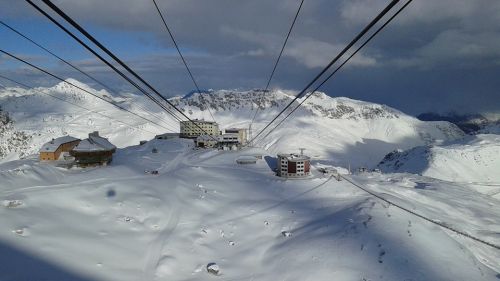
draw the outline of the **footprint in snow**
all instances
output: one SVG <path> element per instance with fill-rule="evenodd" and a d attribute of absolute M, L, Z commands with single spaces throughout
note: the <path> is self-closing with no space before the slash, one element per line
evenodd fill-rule
<path fill-rule="evenodd" d="M 370 214 L 367 219 L 364 221 L 363 220 L 363 224 L 365 228 L 368 228 L 368 222 L 370 222 L 372 218 L 372 217 Z"/>
<path fill-rule="evenodd" d="M 382 260 L 383 256 L 387 253 L 386 252 L 384 249 L 381 249 L 379 253 L 378 260 L 379 263 L 383 263 L 383 258 Z"/>

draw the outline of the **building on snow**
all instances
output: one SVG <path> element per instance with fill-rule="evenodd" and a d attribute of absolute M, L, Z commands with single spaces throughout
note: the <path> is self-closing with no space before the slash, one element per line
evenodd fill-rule
<path fill-rule="evenodd" d="M 90 133 L 87 139 L 80 141 L 78 145 L 73 148 L 70 152 L 71 155 L 75 157 L 76 164 L 79 166 L 85 166 L 106 165 L 112 161 L 112 156 L 116 150 L 116 146 L 110 143 L 106 138 L 99 136 L 99 134 L 97 131 Z"/>
<path fill-rule="evenodd" d="M 227 128 L 229 129 L 225 129 L 225 133 L 228 134 L 237 134 L 239 137 L 240 143 L 241 145 L 245 145 L 247 141 L 247 129 L 243 128 Z"/>
<path fill-rule="evenodd" d="M 258 160 L 255 156 L 247 155 L 241 155 L 243 156 L 239 156 L 236 160 L 236 163 L 239 164 L 243 165 L 250 164 L 256 164 L 257 160 Z"/>
<path fill-rule="evenodd" d="M 166 140 L 167 139 L 179 138 L 180 133 L 163 133 L 165 134 L 156 135 L 155 138 L 156 139 Z"/>
<path fill-rule="evenodd" d="M 207 148 L 211 148 L 215 147 L 218 143 L 218 138 L 217 136 L 209 135 L 201 135 L 195 138 L 195 145 L 196 147 Z"/>
<path fill-rule="evenodd" d="M 202 135 L 208 135 L 215 136 L 219 135 L 219 125 L 215 122 L 195 119 L 191 121 L 180 121 L 180 138 L 190 138 L 194 139 Z"/>
<path fill-rule="evenodd" d="M 278 166 L 277 175 L 281 177 L 292 178 L 296 178 L 305 177 L 310 175 L 310 157 L 300 154 L 278 154 Z"/>
<path fill-rule="evenodd" d="M 64 136 L 52 140 L 44 144 L 39 151 L 39 159 L 45 161 L 49 160 L 50 161 L 58 160 L 63 152 L 68 152 L 78 145 L 81 140 L 70 136 Z"/>
<path fill-rule="evenodd" d="M 220 149 L 227 150 L 237 150 L 241 143 L 241 141 L 239 135 L 235 133 L 226 133 L 219 136 L 218 137 L 218 144 L 217 144 Z"/>

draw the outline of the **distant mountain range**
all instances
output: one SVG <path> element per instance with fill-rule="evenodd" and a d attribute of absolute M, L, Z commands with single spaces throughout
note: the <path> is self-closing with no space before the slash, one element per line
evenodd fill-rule
<path fill-rule="evenodd" d="M 256 144 L 267 149 L 270 153 L 287 152 L 296 152 L 300 148 L 306 148 L 306 153 L 326 163 L 345 166 L 362 166 L 373 167 L 388 153 L 396 149 L 403 149 L 455 140 L 464 136 L 463 131 L 451 123 L 442 121 L 434 122 L 421 121 L 388 106 L 340 97 L 334 98 L 322 93 L 316 93 L 280 127 L 264 138 L 258 138 Z M 18 88 L 8 88 L 0 91 L 0 102 L 5 120 L 0 131 L 0 159 L 9 160 L 36 153 L 42 144 L 54 137 L 68 135 L 83 138 L 91 131 L 98 131 L 119 147 L 137 145 L 139 141 L 153 138 L 155 134 L 165 133 L 167 130 L 131 115 L 64 83 L 60 83 L 53 87 L 25 90 Z M 265 92 L 261 90 L 240 91 L 232 90 L 210 90 L 203 93 L 191 93 L 187 96 L 170 98 L 171 102 L 179 107 L 189 118 L 211 119 L 209 108 L 222 129 L 229 127 L 241 127 L 248 128 L 257 108 L 259 111 L 252 127 L 253 136 L 271 120 L 294 96 L 295 92 L 280 90 Z M 115 97 L 103 90 L 97 91 L 75 80 L 70 81 L 104 98 L 118 103 L 122 106 L 159 122 L 173 131 L 178 131 L 178 123 L 158 107 L 142 96 L 131 94 Z M 40 93 L 43 92 L 93 110 L 89 112 Z M 144 107 L 152 113 L 143 112 Z M 114 120 L 101 115 L 112 116 Z"/>
<path fill-rule="evenodd" d="M 496 134 L 500 133 L 500 116 L 487 116 L 480 114 L 464 114 L 450 113 L 445 115 L 429 112 L 427 113 L 423 113 L 417 116 L 418 119 L 424 121 L 447 121 L 455 124 L 465 132 L 469 134 L 486 133 L 491 133 Z"/>
<path fill-rule="evenodd" d="M 449 181 L 458 182 L 500 183 L 500 173 L 497 172 L 500 165 L 500 136 L 493 134 L 477 134 L 448 144 L 432 146 L 432 145 L 415 147 L 404 151 L 394 151 L 386 155 L 384 159 L 380 162 L 378 166 L 383 172 L 390 173 L 406 173 L 417 174 Z"/>

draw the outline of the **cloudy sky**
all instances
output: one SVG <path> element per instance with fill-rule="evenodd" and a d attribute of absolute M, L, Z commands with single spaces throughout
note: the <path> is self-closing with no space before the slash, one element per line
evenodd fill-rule
<path fill-rule="evenodd" d="M 341 96 L 387 104 L 411 114 L 417 114 L 428 111 L 445 112 L 500 112 L 500 0 L 416 0 L 381 33 L 321 89 L 331 96 Z M 264 87 L 300 1 L 295 0 L 157 0 L 201 88 L 206 89 L 248 89 Z M 167 96 L 182 95 L 194 89 L 151 0 L 53 0 L 56 4 Z M 300 90 L 390 1 L 386 0 L 305 0 L 304 4 L 270 88 Z M 0 0 L 0 19 L 38 42 L 119 90 L 132 90 L 127 84 L 24 1 Z M 60 63 L 4 27 L 0 25 L 0 49 L 14 53 L 63 77 L 71 77 L 92 84 L 80 74 Z M 0 56 L 0 74 L 17 79 L 34 86 L 55 84 L 55 81 L 6 57 Z M 50 11 L 40 0 L 33 0 L 47 11 Z"/>

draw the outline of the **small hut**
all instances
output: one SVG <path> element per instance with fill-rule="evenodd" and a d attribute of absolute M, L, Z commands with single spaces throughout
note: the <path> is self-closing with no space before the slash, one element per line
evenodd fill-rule
<path fill-rule="evenodd" d="M 249 155 L 241 155 L 243 156 L 239 156 L 236 160 L 236 163 L 239 164 L 243 165 L 248 164 L 256 164 L 256 163 L 258 159 L 256 157 Z"/>
<path fill-rule="evenodd" d="M 106 165 L 112 161 L 112 154 L 116 151 L 116 147 L 105 138 L 98 135 L 100 134 L 96 131 L 92 133 L 89 133 L 89 137 L 87 139 L 83 140 L 75 147 L 70 151 L 70 154 L 75 157 L 76 164 L 79 166 L 87 166 Z"/>

